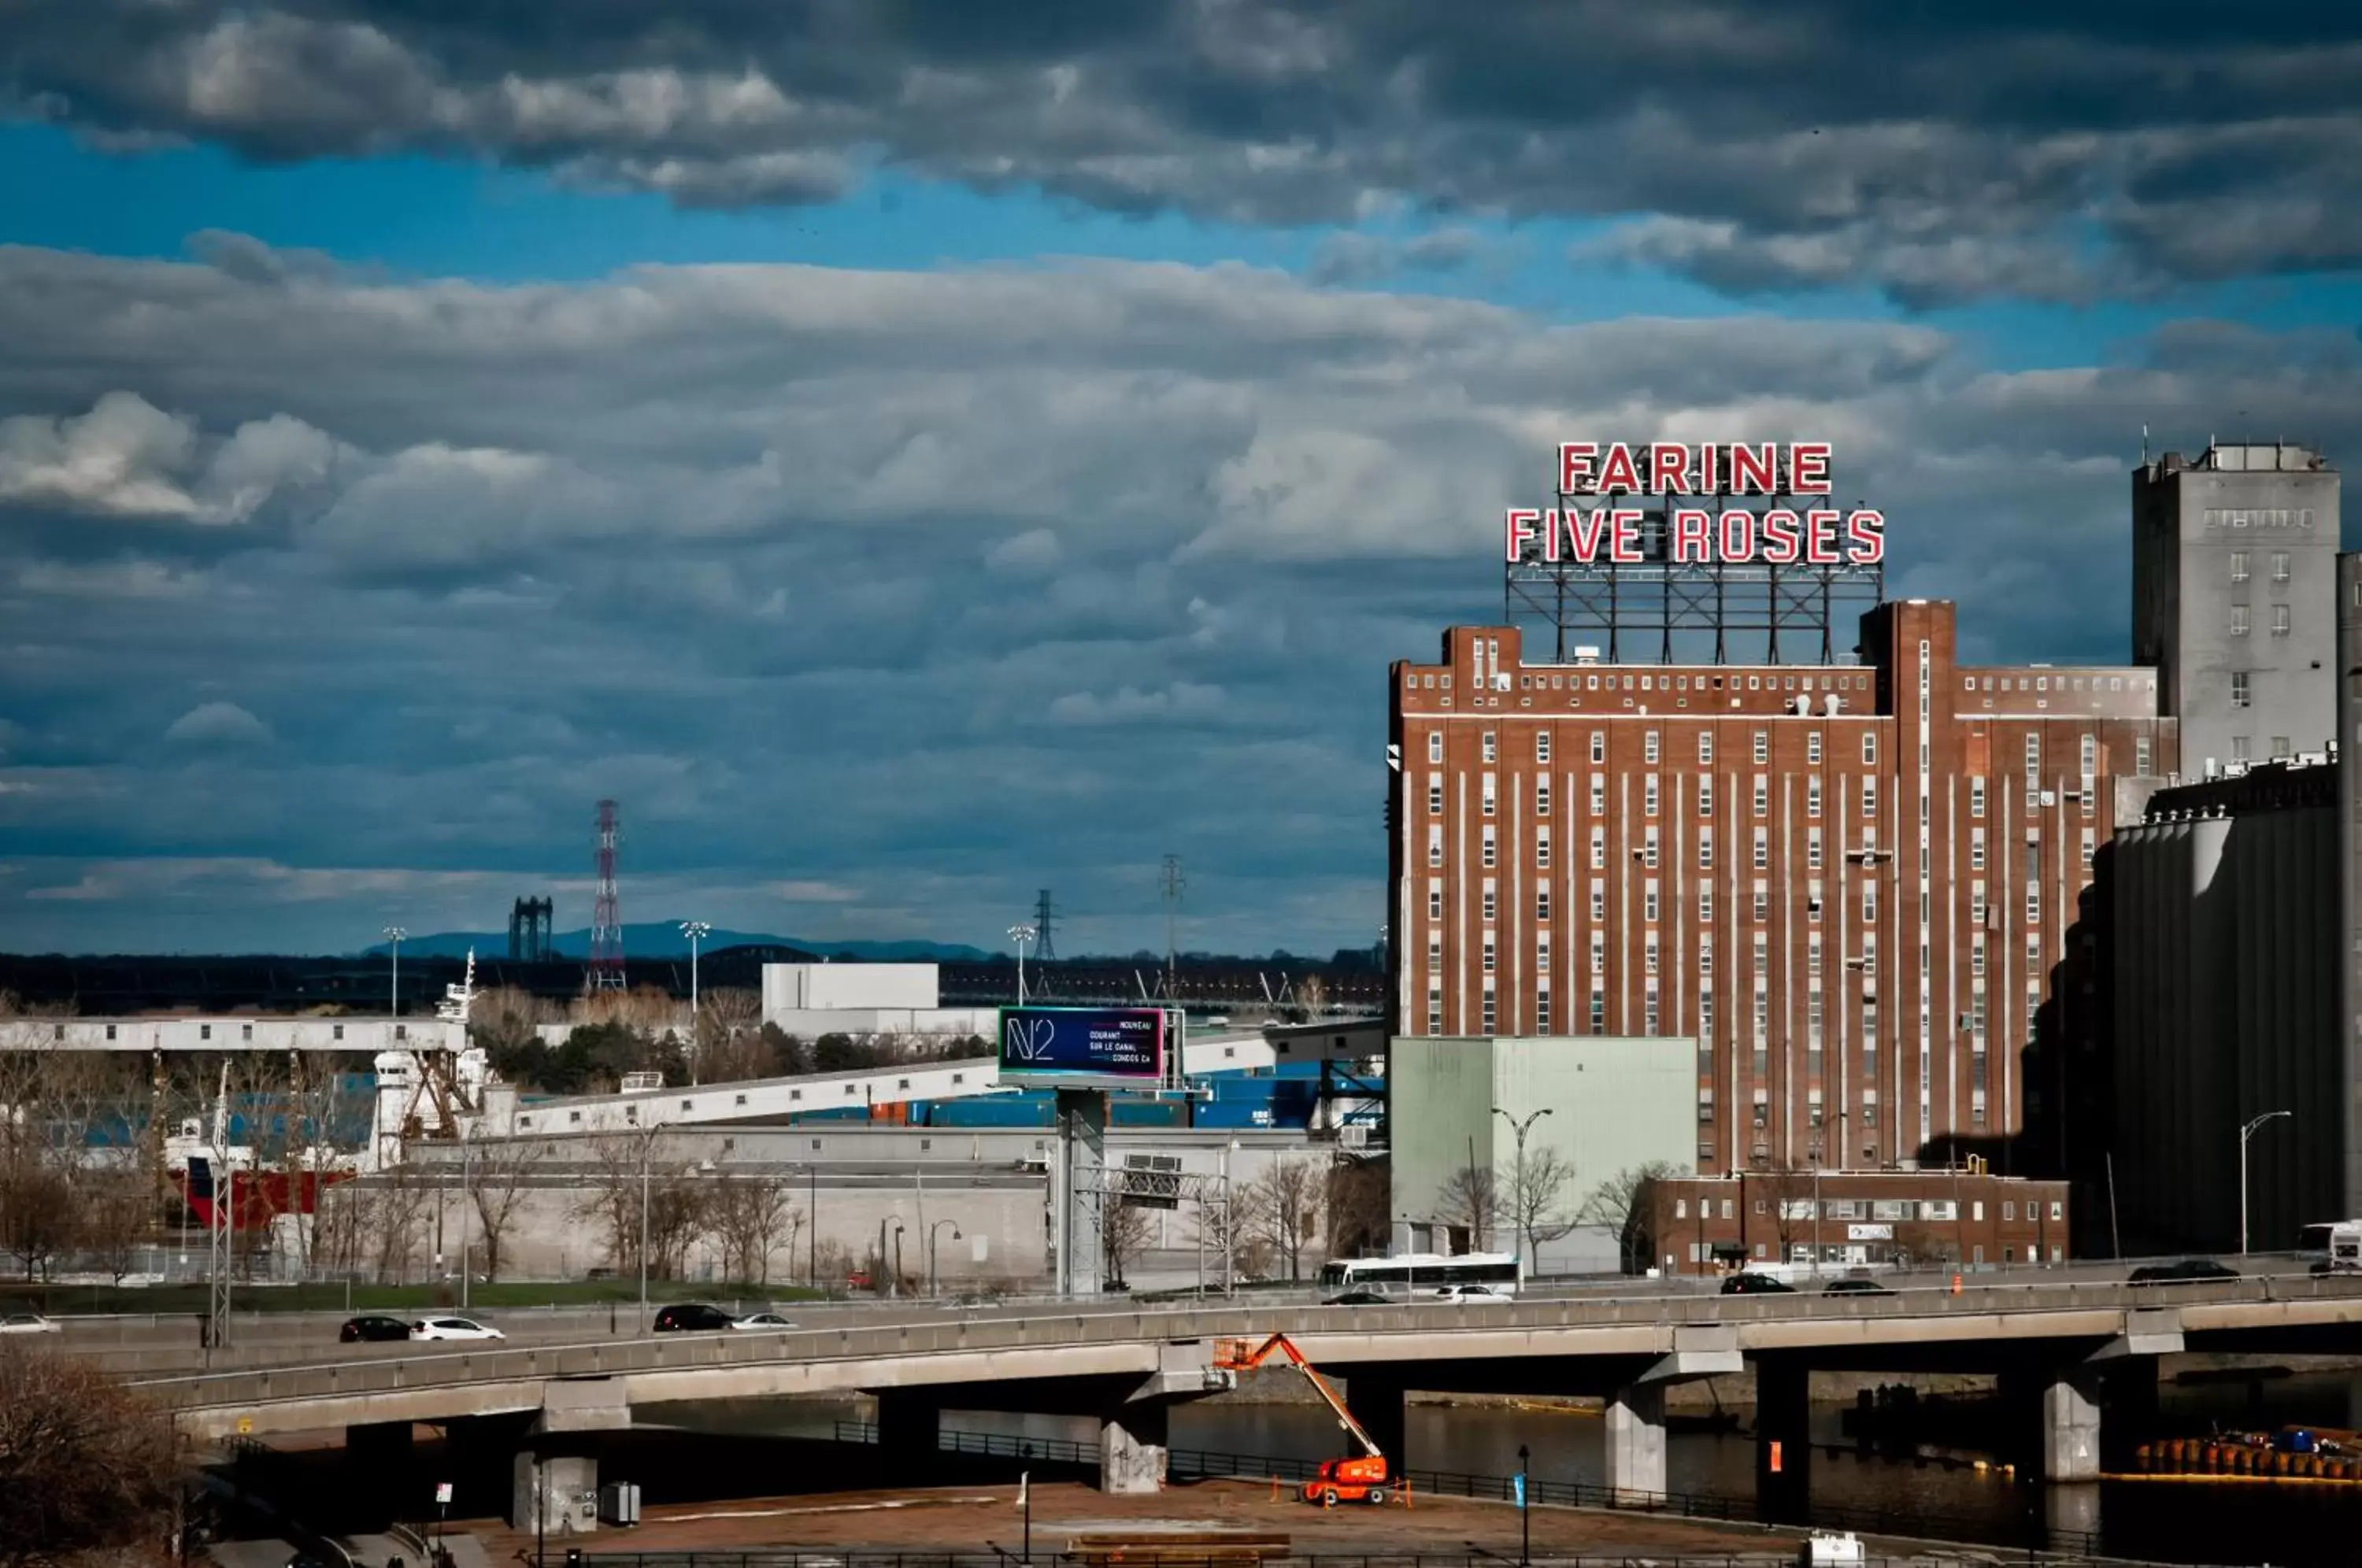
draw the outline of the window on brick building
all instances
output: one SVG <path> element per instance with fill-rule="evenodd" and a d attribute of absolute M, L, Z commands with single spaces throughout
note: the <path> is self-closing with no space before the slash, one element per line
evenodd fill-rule
<path fill-rule="evenodd" d="M 1769 736 L 1768 732 L 1759 730 L 1753 733 L 1753 760 L 1756 766 L 1763 766 L 1769 762 Z"/>
<path fill-rule="evenodd" d="M 1481 753 L 1483 763 L 1493 764 L 1497 760 L 1497 747 L 1496 733 L 1485 732 L 1481 738 Z"/>
<path fill-rule="evenodd" d="M 1549 730 L 1536 732 L 1536 759 L 1539 764 L 1546 765 L 1551 762 L 1551 738 Z"/>

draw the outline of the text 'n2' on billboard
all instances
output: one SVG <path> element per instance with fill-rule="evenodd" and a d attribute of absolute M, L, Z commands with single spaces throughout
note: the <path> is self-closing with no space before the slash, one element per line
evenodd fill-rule
<path fill-rule="evenodd" d="M 1154 1009 L 1084 1009 L 1016 1007 L 1000 1010 L 999 1067 L 1003 1078 L 1039 1083 L 1153 1083 L 1161 1077 L 1164 1066 L 1165 1014 Z"/>

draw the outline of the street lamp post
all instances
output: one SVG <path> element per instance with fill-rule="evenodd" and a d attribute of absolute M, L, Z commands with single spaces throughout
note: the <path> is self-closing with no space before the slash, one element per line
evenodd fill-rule
<path fill-rule="evenodd" d="M 1024 976 L 1024 959 L 1026 944 L 1036 940 L 1038 933 L 1032 926 L 1021 924 L 1008 929 L 1007 934 L 1016 945 L 1017 964 L 1017 999 L 1021 1007 L 1027 999 Z"/>
<path fill-rule="evenodd" d="M 709 923 L 699 921 L 683 922 L 679 929 L 690 943 L 692 964 L 692 991 L 689 1049 L 692 1086 L 700 1081 L 701 1038 L 698 975 L 699 943 L 712 931 Z"/>
<path fill-rule="evenodd" d="M 1515 1132 L 1516 1165 L 1513 1170 L 1513 1222 L 1527 1245 L 1535 1252 L 1534 1265 L 1539 1274 L 1538 1248 L 1531 1247 L 1531 1237 L 1527 1223 L 1524 1198 L 1525 1170 L 1523 1153 L 1528 1131 L 1535 1121 L 1552 1113 L 1551 1107 L 1540 1108 L 1520 1120 L 1505 1109 L 1495 1106 L 1492 1113 L 1509 1121 Z"/>
<path fill-rule="evenodd" d="M 2243 1127 L 2240 1133 L 2240 1255 L 2245 1259 L 2249 1250 L 2248 1201 L 2248 1143 L 2254 1134 L 2265 1124 L 2275 1119 L 2292 1116 L 2292 1111 L 2282 1110 L 2264 1113 L 2250 1120 Z"/>
<path fill-rule="evenodd" d="M 469 1137 L 470 1123 L 460 1123 L 462 1152 L 462 1182 L 463 1197 L 461 1220 L 460 1271 L 460 1307 L 464 1311 L 469 1305 L 470 1211 L 472 1208 L 472 1170 L 471 1164 L 472 1143 Z"/>
<path fill-rule="evenodd" d="M 939 1294 L 939 1276 L 937 1264 L 937 1242 L 941 1229 L 946 1225 L 952 1226 L 955 1242 L 964 1239 L 955 1220 L 938 1220 L 931 1223 L 929 1234 L 929 1287 L 931 1297 Z"/>
<path fill-rule="evenodd" d="M 1531 1506 L 1529 1445 L 1521 1444 L 1518 1450 L 1518 1503 L 1521 1523 L 1521 1564 L 1530 1564 L 1530 1513 Z"/>
<path fill-rule="evenodd" d="M 391 925 L 383 929 L 382 934 L 389 939 L 392 946 L 392 966 L 390 988 L 391 1016 L 399 1017 L 399 944 L 409 935 L 403 928 Z"/>
<path fill-rule="evenodd" d="M 648 1253 L 650 1233 L 649 1218 L 649 1164 L 655 1129 L 651 1129 L 642 1136 L 640 1168 L 641 1201 L 640 1205 L 639 1283 L 641 1333 L 648 1333 Z"/>

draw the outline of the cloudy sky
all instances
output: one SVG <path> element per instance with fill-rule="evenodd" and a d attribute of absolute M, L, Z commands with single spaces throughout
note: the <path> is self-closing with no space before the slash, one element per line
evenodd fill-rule
<path fill-rule="evenodd" d="M 592 801 L 623 802 L 625 919 L 683 917 L 813 937 L 923 936 L 992 944 L 1045 884 L 1072 913 L 1067 949 L 1159 944 L 1158 859 L 1185 859 L 1190 944 L 1240 950 L 1367 945 L 1382 915 L 1385 663 L 1430 654 L 1443 624 L 1498 615 L 1498 508 L 1540 499 L 1559 437 L 1832 438 L 1843 491 L 1889 513 L 1894 591 L 1959 598 L 1971 656 L 2067 659 L 2124 654 L 2127 470 L 2140 450 L 2245 433 L 2362 452 L 2362 12 L 2345 5 L 2091 4 L 1432 0 L 626 0 L 559 7 L 520 0 L 21 0 L 0 15 L 0 945 L 13 950 L 355 950 L 381 928 L 496 927 L 517 894 L 551 893 L 563 928 L 586 923 Z"/>

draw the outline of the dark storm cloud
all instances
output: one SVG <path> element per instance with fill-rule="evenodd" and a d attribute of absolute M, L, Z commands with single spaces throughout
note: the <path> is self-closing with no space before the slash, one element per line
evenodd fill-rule
<path fill-rule="evenodd" d="M 166 263 L 0 248 L 0 715 L 4 945 L 358 944 L 381 924 L 492 926 L 515 894 L 548 889 L 579 911 L 590 801 L 625 802 L 627 912 L 697 914 L 743 929 L 992 939 L 1045 882 L 1078 913 L 1076 944 L 1129 949 L 1155 928 L 1158 856 L 1187 857 L 1200 943 L 1366 944 L 1379 913 L 1384 663 L 1429 654 L 1443 624 L 1496 617 L 1499 506 L 1539 498 L 1562 436 L 1824 437 L 1838 443 L 1840 487 L 1889 511 L 1900 590 L 1959 596 L 1970 651 L 2058 658 L 2121 656 L 2125 477 L 2143 422 L 2184 447 L 2240 422 L 2362 451 L 2362 352 L 2351 337 L 2185 325 L 2121 365 L 1998 373 L 1925 327 L 1765 318 L 1559 325 L 1467 302 L 1348 293 L 1250 269 L 1116 264 L 898 275 L 789 267 L 645 268 L 568 287 L 374 280 L 215 236 L 199 261 Z"/>
<path fill-rule="evenodd" d="M 0 94 L 19 107 L 109 135 L 213 138 L 261 160 L 414 149 L 491 158 L 710 206 L 833 199 L 879 159 L 989 190 L 1030 186 L 1122 213 L 1168 209 L 1257 223 L 1352 222 L 1389 208 L 1616 219 L 1598 252 L 1680 270 L 1732 292 L 1867 283 L 1919 304 L 1997 293 L 2070 299 L 2184 281 L 2353 266 L 2362 256 L 2362 11 L 2346 5 L 2145 6 L 2135 19 L 2107 4 L 1865 6 L 1842 0 L 1766 6 L 1739 0 L 1534 0 L 1442 8 L 1424 0 L 1166 0 L 1153 5 L 788 2 L 684 7 L 646 0 L 589 6 L 95 1 L 21 10 L 0 43 Z"/>

